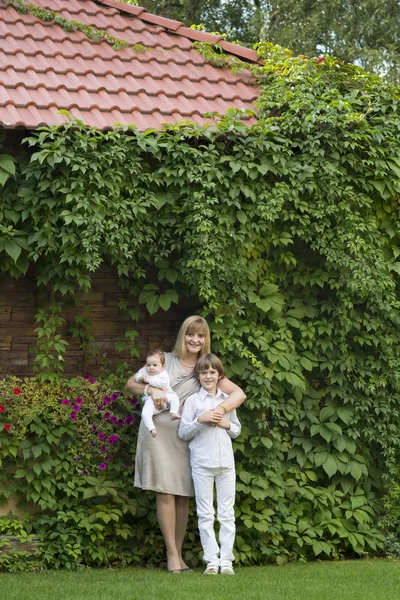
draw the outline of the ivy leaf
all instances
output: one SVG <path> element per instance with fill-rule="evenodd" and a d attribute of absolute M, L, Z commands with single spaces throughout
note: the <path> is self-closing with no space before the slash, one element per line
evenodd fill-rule
<path fill-rule="evenodd" d="M 21 253 L 21 248 L 17 243 L 12 240 L 7 240 L 4 245 L 4 248 L 7 253 L 14 261 L 16 263 Z"/>
<path fill-rule="evenodd" d="M 159 297 L 156 295 L 152 295 L 152 297 L 147 301 L 146 306 L 147 309 L 150 314 L 152 314 L 156 313 L 159 307 Z"/>

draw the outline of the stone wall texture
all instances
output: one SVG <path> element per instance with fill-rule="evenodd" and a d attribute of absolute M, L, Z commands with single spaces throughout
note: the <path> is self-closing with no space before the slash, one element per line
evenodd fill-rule
<path fill-rule="evenodd" d="M 113 370 L 119 362 L 128 362 L 131 370 L 135 371 L 142 366 L 149 348 L 160 347 L 166 351 L 171 350 L 177 333 L 184 318 L 194 311 L 187 306 L 171 308 L 167 313 L 161 310 L 155 316 L 149 316 L 146 309 L 142 307 L 142 316 L 136 326 L 139 334 L 134 343 L 141 349 L 138 359 L 131 359 L 128 350 L 118 353 L 115 349 L 115 344 L 124 338 L 125 331 L 133 326 L 132 321 L 122 319 L 118 310 L 119 299 L 127 296 L 119 289 L 116 271 L 111 267 L 104 265 L 92 277 L 92 292 L 81 299 L 82 304 L 90 307 L 89 316 L 93 322 L 89 330 L 95 340 L 90 344 L 95 355 L 91 356 L 79 348 L 79 341 L 71 336 L 69 328 L 73 323 L 76 309 L 72 308 L 65 313 L 66 323 L 59 331 L 69 345 L 65 356 L 66 364 L 64 373 L 67 377 L 86 374 L 96 376 L 102 369 Z M 1 276 L 0 281 L 0 376 L 13 375 L 22 377 L 34 375 L 33 367 L 35 363 L 35 349 L 37 341 L 35 316 L 39 309 L 49 301 L 46 289 L 37 288 L 34 277 L 28 276 L 15 280 Z"/>

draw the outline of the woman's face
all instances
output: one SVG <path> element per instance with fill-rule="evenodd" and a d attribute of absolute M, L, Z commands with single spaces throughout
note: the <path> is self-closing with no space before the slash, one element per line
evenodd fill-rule
<path fill-rule="evenodd" d="M 205 343 L 206 337 L 205 333 L 198 332 L 200 333 L 194 332 L 187 332 L 185 336 L 185 345 L 187 354 L 198 354 L 202 349 Z"/>

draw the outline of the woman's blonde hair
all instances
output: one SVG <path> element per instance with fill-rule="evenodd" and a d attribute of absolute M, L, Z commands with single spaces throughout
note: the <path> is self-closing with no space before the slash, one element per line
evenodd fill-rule
<path fill-rule="evenodd" d="M 195 315 L 185 319 L 180 328 L 178 333 L 173 352 L 178 358 L 183 358 L 186 354 L 185 336 L 188 334 L 197 333 L 201 333 L 205 335 L 205 341 L 203 346 L 199 353 L 199 357 L 210 352 L 210 333 L 208 325 L 205 319 L 199 316 Z"/>

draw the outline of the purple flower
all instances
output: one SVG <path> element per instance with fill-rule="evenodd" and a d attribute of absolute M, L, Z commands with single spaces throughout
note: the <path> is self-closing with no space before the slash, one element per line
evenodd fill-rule
<path fill-rule="evenodd" d="M 103 453 L 107 451 L 107 449 L 105 445 L 102 445 L 100 449 Z"/>
<path fill-rule="evenodd" d="M 118 392 L 116 392 L 112 394 L 111 399 L 114 401 L 118 399 L 118 396 L 121 394 Z"/>
<path fill-rule="evenodd" d="M 98 406 L 98 411 L 102 411 L 103 410 L 103 406 Z"/>
<path fill-rule="evenodd" d="M 111 445 L 115 444 L 115 442 L 117 442 L 119 438 L 119 436 L 117 435 L 110 435 L 108 439 L 108 443 Z"/>
<path fill-rule="evenodd" d="M 105 463 L 100 463 L 98 467 L 101 470 L 105 470 L 107 468 L 107 464 Z"/>
<path fill-rule="evenodd" d="M 89 380 L 92 385 L 93 383 L 94 385 L 95 381 L 94 377 L 89 377 Z"/>
<path fill-rule="evenodd" d="M 102 440 L 102 441 L 106 439 L 106 437 L 105 433 L 101 432 L 102 433 L 99 433 L 97 437 L 98 437 L 98 439 Z"/>
<path fill-rule="evenodd" d="M 96 442 L 95 441 L 91 441 L 91 445 L 94 446 L 96 445 Z"/>
<path fill-rule="evenodd" d="M 73 407 L 73 408 L 76 412 L 80 412 L 81 408 L 82 407 L 78 404 L 74 404 Z"/>
<path fill-rule="evenodd" d="M 124 463 L 122 466 L 122 469 L 126 469 L 127 467 L 126 463 L 125 465 Z"/>
<path fill-rule="evenodd" d="M 124 419 L 118 419 L 117 424 L 117 425 L 121 427 L 122 426 L 124 425 Z"/>
<path fill-rule="evenodd" d="M 110 460 L 110 456 L 106 456 L 105 459 L 106 463 L 107 462 Z"/>
<path fill-rule="evenodd" d="M 77 418 L 77 414 L 75 412 L 71 412 L 73 413 L 69 413 L 71 414 L 69 415 L 72 420 L 76 420 Z"/>
<path fill-rule="evenodd" d="M 114 424 L 117 422 L 117 418 L 116 416 L 112 416 L 110 420 L 111 423 Z"/>
<path fill-rule="evenodd" d="M 82 377 L 86 380 L 90 379 L 89 378 L 89 375 L 87 374 L 86 374 Z"/>
<path fill-rule="evenodd" d="M 93 432 L 94 430 L 94 433 L 97 429 L 97 426 L 95 425 L 94 424 L 91 428 Z"/>
<path fill-rule="evenodd" d="M 77 456 L 76 459 L 76 461 L 80 461 L 81 460 L 81 456 Z"/>
<path fill-rule="evenodd" d="M 104 415 L 104 419 L 107 420 L 110 418 L 111 414 L 110 412 L 106 412 Z"/>
<path fill-rule="evenodd" d="M 70 404 L 70 400 L 66 398 L 62 400 L 61 403 L 62 405 L 66 405 Z"/>
<path fill-rule="evenodd" d="M 85 476 L 89 474 L 88 470 L 86 469 L 85 468 L 82 472 L 82 475 L 86 475 Z"/>
<path fill-rule="evenodd" d="M 130 424 L 134 422 L 135 418 L 135 416 L 133 415 L 128 415 L 125 420 L 126 424 Z"/>
<path fill-rule="evenodd" d="M 103 400 L 103 404 L 106 405 L 107 405 L 111 402 L 111 398 L 109 396 L 105 396 Z"/>
<path fill-rule="evenodd" d="M 129 401 L 132 404 L 137 404 L 138 401 L 136 397 L 132 397 L 134 398 L 130 398 Z"/>
<path fill-rule="evenodd" d="M 83 403 L 83 399 L 81 397 L 77 397 L 76 396 L 75 401 L 77 404 L 81 404 Z"/>

